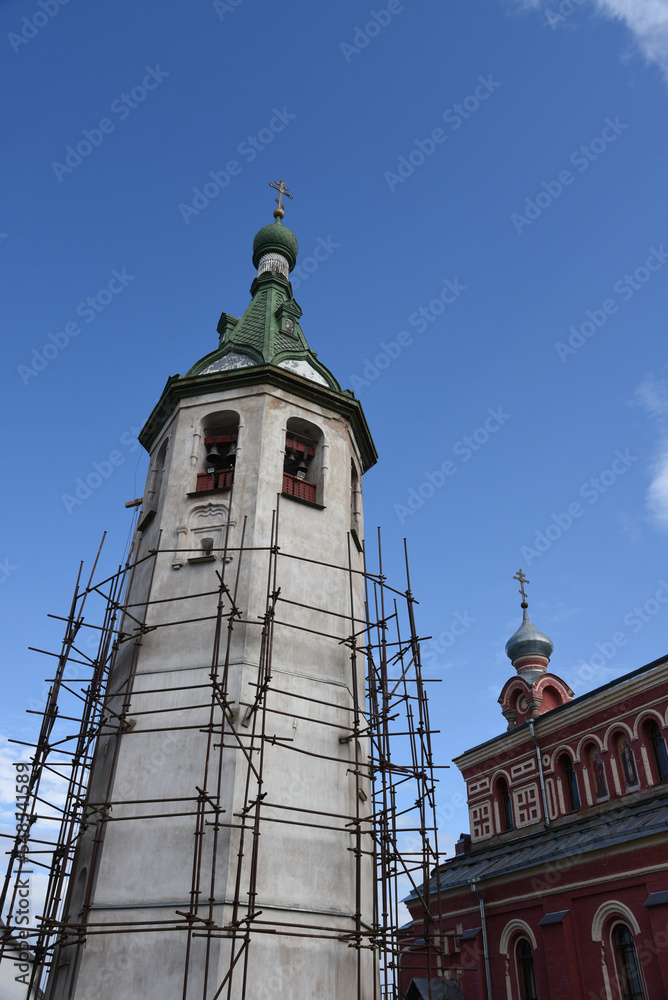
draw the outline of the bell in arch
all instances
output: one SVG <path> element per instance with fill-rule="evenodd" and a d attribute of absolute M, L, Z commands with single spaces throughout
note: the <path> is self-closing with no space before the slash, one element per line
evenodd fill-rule
<path fill-rule="evenodd" d="M 222 464 L 222 457 L 215 443 L 213 443 L 209 448 L 206 455 L 206 461 L 207 465 L 218 469 Z"/>

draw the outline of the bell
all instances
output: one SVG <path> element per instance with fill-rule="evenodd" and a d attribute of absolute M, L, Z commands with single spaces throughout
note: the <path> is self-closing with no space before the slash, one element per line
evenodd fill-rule
<path fill-rule="evenodd" d="M 222 458 L 215 443 L 208 449 L 206 456 L 207 466 L 212 466 L 218 468 L 222 463 Z"/>
<path fill-rule="evenodd" d="M 231 466 L 235 464 L 237 447 L 235 442 L 232 442 L 228 450 L 225 461 L 228 466 Z"/>
<path fill-rule="evenodd" d="M 299 480 L 304 480 L 306 476 L 308 469 L 306 462 L 302 460 L 299 465 L 296 474 L 295 478 Z"/>

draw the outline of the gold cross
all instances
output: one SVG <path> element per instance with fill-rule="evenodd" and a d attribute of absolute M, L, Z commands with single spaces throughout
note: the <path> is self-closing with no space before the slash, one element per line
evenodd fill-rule
<path fill-rule="evenodd" d="M 275 218 L 283 218 L 285 213 L 282 201 L 284 195 L 292 200 L 293 196 L 289 193 L 288 188 L 283 179 L 270 184 L 268 185 L 278 191 L 279 196 L 276 200 L 278 207 L 273 213 Z"/>
<path fill-rule="evenodd" d="M 527 600 L 527 596 L 524 589 L 524 583 L 531 583 L 524 574 L 522 569 L 519 569 L 518 573 L 512 578 L 520 582 L 520 592 L 523 599 L 522 606 L 524 607 L 528 607 Z"/>

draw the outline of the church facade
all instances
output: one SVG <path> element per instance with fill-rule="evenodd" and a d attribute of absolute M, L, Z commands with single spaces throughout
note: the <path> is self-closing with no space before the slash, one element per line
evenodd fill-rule
<path fill-rule="evenodd" d="M 466 1000 L 662 1000 L 668 995 L 668 657 L 664 657 L 576 699 L 566 684 L 548 670 L 553 643 L 530 622 L 523 593 L 524 621 L 505 649 L 518 673 L 504 686 L 499 700 L 508 725 L 506 732 L 454 758 L 467 784 L 470 833 L 461 835 L 454 857 L 435 870 L 426 898 L 440 928 L 441 963 L 425 967 L 422 901 L 415 892 L 406 900 L 413 920 L 405 929 L 401 981 L 408 1000 L 461 996 Z"/>

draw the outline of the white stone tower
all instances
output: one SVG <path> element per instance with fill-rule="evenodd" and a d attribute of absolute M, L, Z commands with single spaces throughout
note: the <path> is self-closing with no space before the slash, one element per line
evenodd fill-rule
<path fill-rule="evenodd" d="M 86 827 L 75 859 L 65 917 L 71 933 L 54 961 L 48 1000 L 143 1000 L 343 997 L 369 1000 L 378 995 L 368 943 L 373 922 L 375 882 L 368 824 L 371 796 L 363 722 L 364 664 L 351 638 L 364 629 L 361 477 L 377 458 L 360 404 L 327 370 L 306 343 L 289 279 L 297 254 L 297 238 L 283 225 L 280 198 L 274 221 L 254 237 L 252 299 L 241 319 L 221 315 L 219 347 L 182 376 L 172 376 L 139 438 L 151 457 L 128 587 L 123 599 L 121 635 L 108 683 L 105 731 L 99 737 L 88 796 Z"/>

